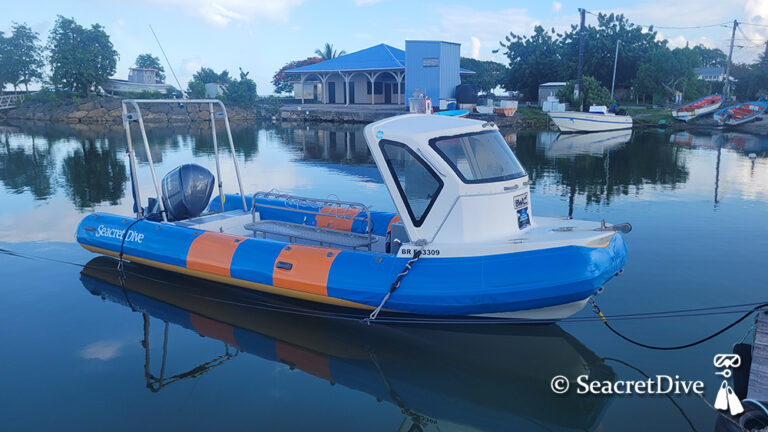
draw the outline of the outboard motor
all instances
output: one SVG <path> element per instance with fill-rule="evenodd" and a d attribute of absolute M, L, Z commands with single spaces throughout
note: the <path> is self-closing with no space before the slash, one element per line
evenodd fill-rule
<path fill-rule="evenodd" d="M 185 164 L 174 169 L 164 177 L 161 184 L 163 195 L 163 203 L 169 220 L 183 220 L 199 216 L 209 203 L 215 185 L 215 177 L 208 169 L 196 164 Z"/>

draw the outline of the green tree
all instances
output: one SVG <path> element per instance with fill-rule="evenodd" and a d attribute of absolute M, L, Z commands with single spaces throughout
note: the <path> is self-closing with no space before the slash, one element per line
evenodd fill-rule
<path fill-rule="evenodd" d="M 692 50 L 699 55 L 701 66 L 706 67 L 721 66 L 725 66 L 727 61 L 727 57 L 725 53 L 719 49 L 716 48 L 712 49 L 699 44 L 699 45 L 693 47 Z"/>
<path fill-rule="evenodd" d="M 746 101 L 759 99 L 761 97 L 768 95 L 768 66 L 763 61 L 762 56 L 755 64 L 737 64 L 733 65 L 732 72 L 733 77 L 737 80 L 735 88 L 735 94 L 738 100 Z"/>
<path fill-rule="evenodd" d="M 202 67 L 193 75 L 192 79 L 188 84 L 186 93 L 191 98 L 201 98 L 205 97 L 205 84 L 214 83 L 228 84 L 232 81 L 228 71 L 224 70 L 220 73 L 216 73 L 212 68 Z"/>
<path fill-rule="evenodd" d="M 316 49 L 315 52 L 322 60 L 329 60 L 346 54 L 347 53 L 343 50 L 338 51 L 333 49 L 333 45 L 326 42 L 322 49 Z"/>
<path fill-rule="evenodd" d="M 4 80 L 13 85 L 15 91 L 19 86 L 23 84 L 27 92 L 29 84 L 34 80 L 38 80 L 42 79 L 42 69 L 44 64 L 42 57 L 42 48 L 40 44 L 39 35 L 28 26 L 24 24 L 13 23 L 11 36 L 3 40 L 2 47 L 3 52 L 0 67 L 3 70 Z"/>
<path fill-rule="evenodd" d="M 323 61 L 323 59 L 319 57 L 309 57 L 307 59 L 289 62 L 279 69 L 273 76 L 271 83 L 273 84 L 275 93 L 279 94 L 284 93 L 293 93 L 293 84 L 297 80 L 289 75 L 284 71 L 316 63 Z"/>
<path fill-rule="evenodd" d="M 483 61 L 462 57 L 460 60 L 460 67 L 470 70 L 476 73 L 469 75 L 462 75 L 461 81 L 465 84 L 473 84 L 480 91 L 486 93 L 490 93 L 495 87 L 505 85 L 505 80 L 510 70 L 504 65 L 500 63 L 492 61 Z"/>
<path fill-rule="evenodd" d="M 500 42 L 501 47 L 493 52 L 501 52 L 509 59 L 509 72 L 503 86 L 506 90 L 519 90 L 523 92 L 525 100 L 533 100 L 537 98 L 539 84 L 550 81 L 558 81 L 564 78 L 562 65 L 561 46 L 557 35 L 554 31 L 548 32 L 541 26 L 536 25 L 534 29 L 534 34 L 530 36 L 519 35 L 512 33 L 505 37 L 505 41 Z"/>
<path fill-rule="evenodd" d="M 593 77 L 586 75 L 582 77 L 582 88 L 578 99 L 574 99 L 573 97 L 576 80 L 572 80 L 567 82 L 565 87 L 559 90 L 557 94 L 558 98 L 563 101 L 568 101 L 571 105 L 571 109 L 579 111 L 581 106 L 588 107 L 592 105 L 598 105 L 611 106 L 616 102 L 611 99 L 610 92 L 607 88 L 603 86 Z"/>
<path fill-rule="evenodd" d="M 51 81 L 55 87 L 73 91 L 87 96 L 115 73 L 118 55 L 103 27 L 98 24 L 94 24 L 89 28 L 85 28 L 76 23 L 73 18 L 66 18 L 59 15 L 49 37 L 48 43 L 49 61 L 52 70 Z"/>
<path fill-rule="evenodd" d="M 135 67 L 139 68 L 156 69 L 157 71 L 156 75 L 157 83 L 164 83 L 166 77 L 164 73 L 164 68 L 161 64 L 159 58 L 147 53 L 141 54 L 136 58 Z"/>
<path fill-rule="evenodd" d="M 225 99 L 228 103 L 245 108 L 253 108 L 256 104 L 258 98 L 257 93 L 257 87 L 255 82 L 248 77 L 249 73 L 245 72 L 240 67 L 240 79 L 231 81 L 224 92 Z"/>
<path fill-rule="evenodd" d="M 613 77 L 613 70 L 617 41 L 619 41 L 619 51 L 616 72 L 616 85 L 620 87 L 629 85 L 641 65 L 647 62 L 655 51 L 664 48 L 667 42 L 656 40 L 657 34 L 652 27 L 646 31 L 630 22 L 621 14 L 605 14 L 599 13 L 597 17 L 597 26 L 590 25 L 585 27 L 584 38 L 584 56 L 583 75 L 589 75 L 595 77 L 604 87 L 610 87 Z M 576 78 L 578 64 L 579 42 L 579 30 L 578 26 L 572 26 L 570 31 L 563 34 L 559 42 L 562 46 L 564 76 L 567 80 Z"/>
<path fill-rule="evenodd" d="M 6 39 L 4 36 L 4 32 L 0 31 L 0 95 L 2 95 L 6 84 L 9 82 L 9 76 L 8 70 L 5 66 L 6 58 L 6 52 L 5 54 L 6 46 Z"/>

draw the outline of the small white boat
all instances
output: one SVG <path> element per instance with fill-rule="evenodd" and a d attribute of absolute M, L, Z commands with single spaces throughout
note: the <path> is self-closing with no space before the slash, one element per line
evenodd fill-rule
<path fill-rule="evenodd" d="M 608 111 L 607 107 L 603 106 L 591 106 L 589 112 L 577 112 L 573 111 L 557 112 L 549 112 L 548 115 L 562 132 L 591 132 L 628 129 L 632 127 L 632 118 L 627 115 L 617 115 Z"/>

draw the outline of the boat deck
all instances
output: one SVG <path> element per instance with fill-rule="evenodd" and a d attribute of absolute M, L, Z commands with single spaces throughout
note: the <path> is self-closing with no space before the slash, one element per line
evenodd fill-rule
<path fill-rule="evenodd" d="M 366 235 L 320 228 L 313 226 L 290 223 L 274 220 L 263 220 L 254 222 L 251 213 L 247 213 L 241 210 L 233 210 L 220 213 L 215 213 L 173 223 L 178 226 L 199 230 L 217 232 L 234 235 L 259 238 L 289 243 L 332 247 L 342 249 L 385 253 L 385 242 L 382 236 L 372 235 L 370 241 Z"/>

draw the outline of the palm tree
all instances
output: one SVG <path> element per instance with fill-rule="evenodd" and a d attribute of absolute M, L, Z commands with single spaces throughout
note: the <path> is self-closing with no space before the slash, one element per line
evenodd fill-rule
<path fill-rule="evenodd" d="M 318 56 L 324 60 L 332 59 L 346 54 L 345 50 L 336 51 L 333 49 L 333 45 L 329 43 L 325 43 L 325 45 L 322 50 L 320 49 L 316 49 L 315 52 Z"/>

